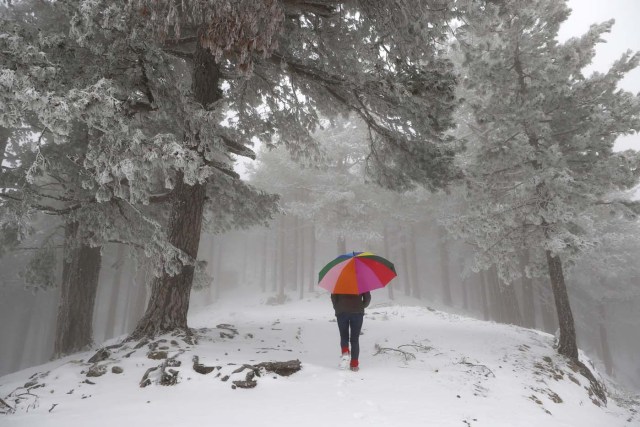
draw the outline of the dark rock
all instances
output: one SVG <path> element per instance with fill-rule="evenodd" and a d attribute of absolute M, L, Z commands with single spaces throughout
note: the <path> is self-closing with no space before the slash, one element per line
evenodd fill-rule
<path fill-rule="evenodd" d="M 96 363 L 107 359 L 110 355 L 110 351 L 106 348 L 103 348 L 99 350 L 88 360 L 88 363 Z"/>
<path fill-rule="evenodd" d="M 178 377 L 179 371 L 177 371 L 173 369 L 166 369 L 166 371 L 163 367 L 160 379 L 159 384 L 165 386 L 169 386 L 174 385 L 178 383 Z"/>
<path fill-rule="evenodd" d="M 81 382 L 84 383 L 91 385 L 95 385 L 95 383 L 90 380 L 86 379 L 83 381 Z"/>
<path fill-rule="evenodd" d="M 148 344 L 149 344 L 149 341 L 147 340 L 142 340 L 133 348 L 135 349 L 139 349 Z"/>
<path fill-rule="evenodd" d="M 199 357 L 195 354 L 192 359 L 193 363 L 193 368 L 196 372 L 204 375 L 208 374 L 213 371 L 216 367 L 209 367 L 199 363 Z"/>
<path fill-rule="evenodd" d="M 24 384 L 23 388 L 29 388 L 34 386 L 39 383 L 38 382 L 37 380 L 33 380 Z"/>
<path fill-rule="evenodd" d="M 140 387 L 143 388 L 151 384 L 151 380 L 149 378 L 149 374 L 159 368 L 158 366 L 154 366 L 156 367 L 151 367 L 147 369 L 140 382 Z"/>
<path fill-rule="evenodd" d="M 151 351 L 147 353 L 147 357 L 150 359 L 157 360 L 165 359 L 169 356 L 168 355 L 167 351 Z"/>
<path fill-rule="evenodd" d="M 128 353 L 123 356 L 124 358 L 128 358 L 133 354 L 135 353 L 135 350 L 132 351 Z"/>
<path fill-rule="evenodd" d="M 247 389 L 254 388 L 257 386 L 257 382 L 255 381 L 233 381 L 233 385 L 238 386 L 236 387 Z"/>
<path fill-rule="evenodd" d="M 113 366 L 111 370 L 113 374 L 119 374 L 123 373 L 123 368 L 119 366 Z"/>
<path fill-rule="evenodd" d="M 268 372 L 272 372 L 282 376 L 289 376 L 296 372 L 301 371 L 301 361 L 297 360 L 293 360 L 282 362 L 262 362 L 254 366 L 259 369 L 264 369 Z"/>
<path fill-rule="evenodd" d="M 107 370 L 105 365 L 99 365 L 96 363 L 90 367 L 86 374 L 87 377 L 99 377 L 105 374 Z"/>
<path fill-rule="evenodd" d="M 221 380 L 221 381 L 225 382 L 230 378 L 229 375 L 226 375 L 222 377 Z"/>

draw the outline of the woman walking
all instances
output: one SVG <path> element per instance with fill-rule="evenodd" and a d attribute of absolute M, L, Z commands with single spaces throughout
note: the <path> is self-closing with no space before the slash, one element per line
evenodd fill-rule
<path fill-rule="evenodd" d="M 358 295 L 346 294 L 331 294 L 331 299 L 337 320 L 340 336 L 340 343 L 342 354 L 340 366 L 345 369 L 348 363 L 352 371 L 359 371 L 359 338 L 363 323 L 364 313 L 364 309 L 369 306 L 371 299 L 370 291 Z M 351 348 L 348 347 L 351 343 Z"/>

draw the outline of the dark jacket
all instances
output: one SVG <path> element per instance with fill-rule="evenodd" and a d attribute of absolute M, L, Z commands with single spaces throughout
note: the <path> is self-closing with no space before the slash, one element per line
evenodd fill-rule
<path fill-rule="evenodd" d="M 331 294 L 331 299 L 336 315 L 340 313 L 364 313 L 364 309 L 370 304 L 371 298 L 370 292 L 366 292 L 359 295 L 337 294 Z"/>

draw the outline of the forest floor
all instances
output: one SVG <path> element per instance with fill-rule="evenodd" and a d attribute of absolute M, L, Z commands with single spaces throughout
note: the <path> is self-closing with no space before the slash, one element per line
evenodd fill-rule
<path fill-rule="evenodd" d="M 0 413 L 0 426 L 39 426 L 56 427 L 133 425 L 139 427 L 219 425 L 226 426 L 386 426 L 452 426 L 465 427 L 569 426 L 594 427 L 640 426 L 638 397 L 626 396 L 609 383 L 607 404 L 598 399 L 588 380 L 552 349 L 553 336 L 541 332 L 467 318 L 417 306 L 376 304 L 368 309 L 361 338 L 360 372 L 339 369 L 338 330 L 327 294 L 312 294 L 306 299 L 275 306 L 264 304 L 264 297 L 230 299 L 194 311 L 189 320 L 195 333 L 192 337 L 167 335 L 148 342 L 121 342 L 115 339 L 103 344 L 108 350 L 80 353 L 0 378 Z M 260 362 L 300 360 L 301 370 L 294 373 L 267 370 Z"/>

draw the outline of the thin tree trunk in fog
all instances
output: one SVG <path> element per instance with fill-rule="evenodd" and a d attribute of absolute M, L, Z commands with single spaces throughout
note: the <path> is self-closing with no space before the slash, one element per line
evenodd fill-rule
<path fill-rule="evenodd" d="M 521 262 L 521 271 L 522 277 L 521 281 L 522 287 L 522 304 L 523 326 L 530 328 L 535 328 L 535 300 L 533 290 L 533 282 L 532 278 L 526 276 L 525 267 L 529 262 L 529 251 L 525 250 L 522 255 Z"/>
<path fill-rule="evenodd" d="M 385 223 L 383 231 L 383 242 L 384 252 L 383 257 L 389 259 L 390 255 L 389 244 L 389 234 L 387 225 Z M 392 300 L 394 299 L 393 286 L 389 285 L 387 286 L 388 292 L 388 297 Z"/>
<path fill-rule="evenodd" d="M 511 283 L 510 285 L 500 284 L 501 301 L 505 315 L 505 322 L 508 323 L 521 326 L 522 324 L 522 318 L 517 297 L 514 286 Z"/>
<path fill-rule="evenodd" d="M 346 254 L 347 253 L 346 244 L 346 238 L 343 236 L 339 236 L 337 240 L 337 249 L 338 255 Z"/>
<path fill-rule="evenodd" d="M 598 305 L 599 317 L 599 339 L 602 358 L 605 368 L 607 375 L 612 376 L 613 374 L 613 360 L 608 340 L 608 336 L 606 326 L 606 312 L 604 303 L 601 300 Z"/>
<path fill-rule="evenodd" d="M 421 299 L 421 288 L 420 284 L 418 280 L 417 261 L 416 237 L 417 231 L 415 226 L 411 226 L 409 230 L 410 231 L 409 240 L 410 250 L 409 259 L 410 271 L 412 282 L 412 293 L 415 298 Z"/>
<path fill-rule="evenodd" d="M 445 231 L 442 227 L 438 227 L 439 246 L 442 283 L 443 299 L 443 303 L 448 306 L 452 306 L 453 304 L 452 299 L 450 277 L 449 268 L 450 270 L 449 247 L 447 237 Z"/>
<path fill-rule="evenodd" d="M 461 280 L 461 286 L 463 302 L 463 308 L 466 312 L 467 311 L 469 310 L 468 299 L 468 294 L 467 281 L 464 277 Z"/>
<path fill-rule="evenodd" d="M 122 274 L 125 260 L 124 255 L 125 249 L 123 245 L 117 245 L 116 252 L 116 260 L 113 266 L 115 269 L 111 285 L 111 291 L 110 300 L 108 308 L 108 312 L 107 321 L 105 329 L 105 339 L 113 338 L 116 334 L 116 319 L 118 316 L 118 303 L 122 285 Z"/>
<path fill-rule="evenodd" d="M 271 291 L 275 293 L 277 289 L 278 278 L 277 278 L 279 267 L 279 263 L 278 265 L 279 260 L 278 253 L 280 234 L 279 225 L 275 232 L 275 237 L 273 245 L 272 256 L 271 283 L 272 281 L 271 287 Z"/>
<path fill-rule="evenodd" d="M 291 251 L 292 261 L 292 274 L 293 278 L 292 283 L 295 289 L 299 291 L 299 286 L 301 286 L 299 279 L 299 263 L 300 257 L 299 234 L 299 219 L 296 215 L 294 218 L 294 232 L 292 237 L 293 241 L 291 247 L 294 249 Z"/>
<path fill-rule="evenodd" d="M 209 284 L 208 295 L 208 303 L 214 302 L 216 298 L 215 297 L 216 289 L 219 278 L 219 270 L 215 267 L 217 267 L 218 257 L 216 251 L 216 247 L 217 237 L 212 235 L 210 239 L 209 252 L 208 268 L 211 279 L 211 283 Z"/>
<path fill-rule="evenodd" d="M 404 292 L 406 296 L 411 296 L 411 291 L 413 287 L 409 264 L 409 260 L 407 248 L 404 244 L 401 248 L 401 258 L 403 266 L 404 273 Z"/>
<path fill-rule="evenodd" d="M 160 277 L 154 278 L 151 287 L 151 297 L 145 314 L 132 334 L 135 339 L 179 329 L 188 331 L 187 316 L 190 295 L 194 273 L 194 265 L 185 265 L 177 275 L 169 276 L 166 272 Z M 176 186 L 171 194 L 172 198 L 168 226 L 169 242 L 192 258 L 197 259 L 206 189 L 203 184 L 197 183 L 191 186 L 185 184 L 182 173 L 178 173 Z M 222 98 L 219 84 L 221 75 L 214 56 L 209 49 L 202 46 L 199 37 L 193 59 L 192 88 L 195 99 L 204 108 Z"/>
<path fill-rule="evenodd" d="M 126 331 L 130 332 L 131 328 L 130 325 L 136 325 L 143 315 L 144 313 L 147 300 L 147 285 L 146 287 L 148 271 L 146 264 L 139 264 L 136 268 L 132 269 L 134 274 L 133 283 L 129 290 L 129 297 L 125 306 L 125 311 L 127 318 Z M 138 258 L 143 259 L 145 255 L 139 254 Z"/>
<path fill-rule="evenodd" d="M 539 299 L 539 304 L 543 327 L 544 331 L 549 333 L 554 334 L 557 327 L 557 321 L 554 310 L 554 305 L 552 300 L 552 296 L 550 290 L 548 290 L 548 295 L 546 295 L 547 291 L 546 287 L 544 287 L 542 282 L 538 281 L 535 283 L 538 289 Z"/>
<path fill-rule="evenodd" d="M 286 266 L 285 251 L 285 231 L 286 226 L 285 222 L 285 218 L 283 215 L 280 222 L 279 243 L 279 251 L 278 249 L 279 257 L 279 272 L 278 293 L 278 297 L 284 298 L 285 291 L 286 274 L 285 276 L 286 271 L 285 266 Z"/>
<path fill-rule="evenodd" d="M 490 319 L 490 313 L 488 301 L 487 296 L 487 286 L 486 271 L 482 270 L 479 274 L 481 283 L 480 289 L 481 295 L 481 299 L 483 315 L 483 319 L 486 321 Z"/>
<path fill-rule="evenodd" d="M 93 340 L 92 329 L 94 307 L 97 290 L 101 261 L 100 247 L 90 247 L 80 242 L 81 227 L 78 222 L 72 222 L 65 225 L 65 248 L 66 252 L 63 264 L 63 273 L 56 325 L 56 330 L 54 346 L 54 357 L 70 354 L 84 349 L 91 345 Z"/>
<path fill-rule="evenodd" d="M 259 281 L 261 290 L 263 293 L 266 292 L 266 286 L 267 278 L 266 280 L 267 270 L 267 260 L 269 255 L 268 252 L 268 234 L 265 232 L 263 236 L 263 242 L 261 254 L 261 264 L 260 277 Z"/>
<path fill-rule="evenodd" d="M 316 246 L 315 225 L 316 224 L 312 223 L 310 229 L 310 234 L 309 238 L 310 242 L 310 249 L 309 262 L 310 276 L 309 291 L 312 292 L 315 290 L 316 281 L 318 276 L 316 274 L 315 268 Z"/>
<path fill-rule="evenodd" d="M 242 234 L 243 242 L 243 262 L 241 270 L 241 285 L 246 286 L 248 279 L 249 274 L 248 273 L 249 269 L 249 265 L 254 264 L 250 261 L 249 250 L 248 235 L 245 233 Z"/>
<path fill-rule="evenodd" d="M 300 254 L 299 259 L 299 277 L 298 281 L 299 291 L 299 295 L 300 299 L 304 299 L 304 289 L 305 267 L 305 249 L 304 228 L 302 228 L 302 220 L 298 219 L 298 224 L 300 228 L 298 234 L 299 241 L 298 246 Z"/>
<path fill-rule="evenodd" d="M 499 280 L 496 267 L 492 266 L 487 273 L 487 283 L 489 290 L 489 302 L 491 317 L 494 320 L 501 323 L 506 323 L 504 311 L 504 307 L 502 303 Z"/>
<path fill-rule="evenodd" d="M 576 337 L 574 320 L 571 309 L 567 290 L 564 279 L 562 264 L 559 256 L 552 255 L 551 251 L 547 250 L 546 253 L 550 278 L 558 319 L 560 334 L 558 349 L 558 353 L 568 357 L 573 360 L 578 361 L 578 351 Z"/>

